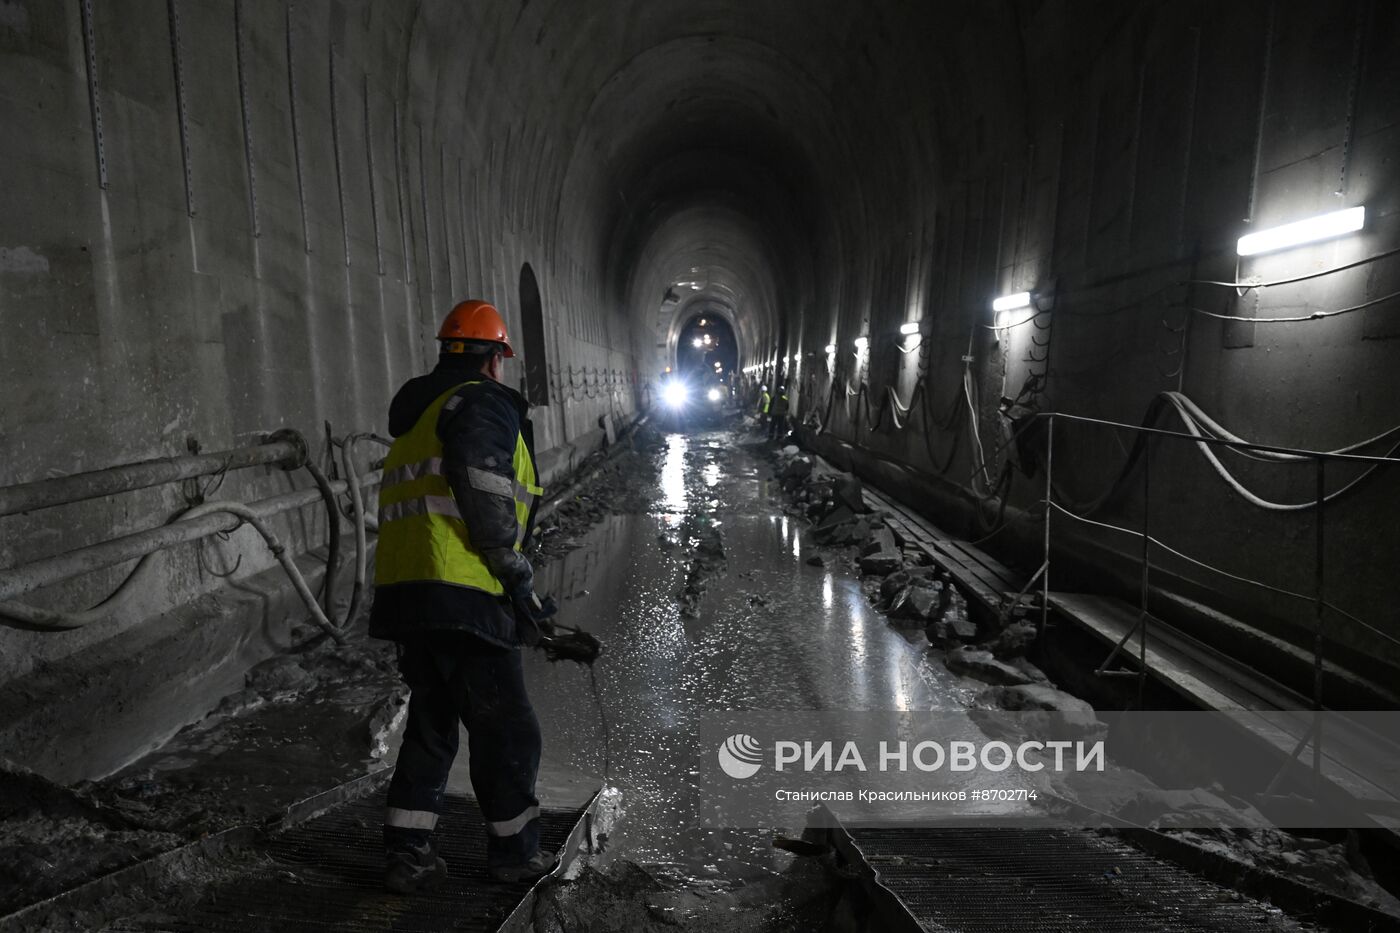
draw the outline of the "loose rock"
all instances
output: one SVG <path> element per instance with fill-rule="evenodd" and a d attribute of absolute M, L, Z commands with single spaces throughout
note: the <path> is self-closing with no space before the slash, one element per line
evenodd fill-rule
<path fill-rule="evenodd" d="M 860 558 L 860 569 L 863 574 L 885 576 L 893 573 L 901 568 L 902 562 L 897 553 L 881 552 Z"/>
<path fill-rule="evenodd" d="M 979 679 L 991 684 L 1004 685 L 1028 685 L 1031 681 L 1024 673 L 1011 665 L 997 659 L 988 651 L 964 648 L 950 650 L 945 660 L 946 666 L 952 671 Z"/>

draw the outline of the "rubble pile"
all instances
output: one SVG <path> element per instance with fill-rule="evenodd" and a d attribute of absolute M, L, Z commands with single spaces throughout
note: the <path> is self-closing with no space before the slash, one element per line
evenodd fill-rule
<path fill-rule="evenodd" d="M 920 548 L 902 545 L 887 523 L 888 513 L 872 511 L 864 500 L 862 482 L 852 474 L 819 470 L 813 458 L 791 444 L 774 452 L 777 480 L 788 497 L 788 511 L 812 521 L 812 539 L 827 552 L 809 557 L 808 564 L 826 567 L 840 555 L 852 561 L 869 583 L 870 597 L 896 628 L 922 630 L 934 647 L 951 649 L 975 643 L 1000 662 L 1023 658 L 1035 640 L 1035 628 L 1017 612 L 1005 619 L 975 621 L 969 614 L 967 601 L 950 576 Z"/>
<path fill-rule="evenodd" d="M 658 482 L 659 464 L 657 454 L 666 447 L 665 436 L 649 424 L 642 424 L 626 439 L 620 441 L 618 449 L 597 453 L 579 468 L 578 474 L 584 478 L 574 488 L 564 490 L 558 504 L 538 519 L 525 549 L 534 564 L 541 565 L 579 546 L 585 532 L 609 514 L 646 512 L 650 506 Z"/>

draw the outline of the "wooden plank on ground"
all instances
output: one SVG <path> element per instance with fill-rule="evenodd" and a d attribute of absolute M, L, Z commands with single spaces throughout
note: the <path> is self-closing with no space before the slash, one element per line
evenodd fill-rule
<path fill-rule="evenodd" d="M 1020 588 L 1014 581 L 1000 579 L 961 549 L 948 546 L 952 542 L 934 527 L 902 507 L 867 489 L 863 493 L 867 504 L 871 509 L 888 513 L 890 526 L 907 545 L 922 550 L 942 569 L 951 576 L 957 585 L 991 611 L 999 611 L 1003 602 L 1001 594 L 1004 590 Z"/>

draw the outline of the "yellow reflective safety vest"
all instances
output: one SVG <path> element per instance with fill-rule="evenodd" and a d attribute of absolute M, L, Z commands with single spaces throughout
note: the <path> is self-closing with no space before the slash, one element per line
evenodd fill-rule
<path fill-rule="evenodd" d="M 760 394 L 760 403 L 759 410 L 761 414 L 766 414 L 769 412 L 770 402 L 770 395 L 765 392 Z"/>
<path fill-rule="evenodd" d="M 411 430 L 395 440 L 385 461 L 379 499 L 379 529 L 375 583 L 379 586 L 408 582 L 440 582 L 479 590 L 495 595 L 504 594 L 504 586 L 492 575 L 480 553 L 472 547 L 444 469 L 444 448 L 437 429 L 441 413 L 463 403 L 458 390 L 482 380 L 473 380 L 457 385 L 442 394 L 425 410 Z M 499 483 L 498 493 L 514 497 L 517 528 L 514 549 L 521 549 L 533 504 L 543 492 L 538 485 L 534 463 L 523 433 L 517 433 L 513 458 L 514 480 L 493 473 L 473 470 L 473 480 L 486 484 Z"/>

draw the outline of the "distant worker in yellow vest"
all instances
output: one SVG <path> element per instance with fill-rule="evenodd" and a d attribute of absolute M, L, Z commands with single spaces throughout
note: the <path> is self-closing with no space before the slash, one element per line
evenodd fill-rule
<path fill-rule="evenodd" d="M 757 411 L 758 420 L 760 427 L 765 427 L 769 419 L 769 410 L 771 402 L 771 398 L 766 385 L 761 385 L 758 398 Z"/>
<path fill-rule="evenodd" d="M 768 416 L 767 437 L 769 441 L 787 434 L 787 418 L 789 410 L 789 400 L 785 386 L 778 386 L 776 396 L 771 399 L 768 408 Z"/>
<path fill-rule="evenodd" d="M 370 635 L 398 643 L 400 671 L 412 693 L 403 740 L 388 793 L 384 832 L 387 889 L 402 895 L 432 888 L 446 879 L 446 867 L 433 842 L 449 772 L 458 750 L 459 720 L 468 732 L 471 782 L 485 821 L 488 869 L 495 881 L 530 881 L 553 871 L 555 860 L 540 853 L 536 780 L 541 748 L 540 728 L 525 688 L 520 645 L 536 644 L 551 628 L 552 603 L 534 598 L 532 565 L 521 552 L 539 495 L 527 403 L 518 392 L 501 382 L 503 359 L 515 356 L 500 313 L 485 301 L 465 301 L 455 306 L 439 330 L 440 356 L 434 371 L 404 383 L 389 406 L 389 429 L 395 440 L 385 463 L 379 502 L 379 538 Z"/>

